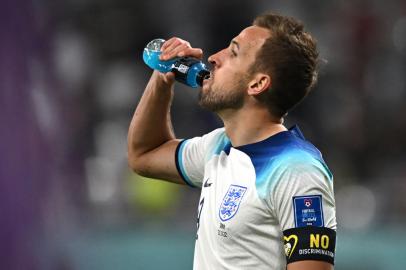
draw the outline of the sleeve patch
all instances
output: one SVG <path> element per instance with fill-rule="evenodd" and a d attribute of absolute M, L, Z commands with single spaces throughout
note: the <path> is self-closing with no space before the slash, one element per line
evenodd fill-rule
<path fill-rule="evenodd" d="M 284 241 L 285 253 L 288 264 L 293 262 L 307 260 L 313 260 L 324 261 L 334 265 L 336 238 L 336 232 L 330 228 L 309 226 L 307 227 L 295 228 L 286 230 L 283 232 L 284 236 Z"/>
<path fill-rule="evenodd" d="M 293 199 L 295 226 L 296 228 L 310 226 L 323 227 L 324 225 L 323 211 L 322 202 L 322 195 L 311 195 L 309 196 L 294 196 Z"/>

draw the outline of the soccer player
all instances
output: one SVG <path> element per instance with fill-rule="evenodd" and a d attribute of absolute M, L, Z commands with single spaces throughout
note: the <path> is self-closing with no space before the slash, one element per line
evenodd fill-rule
<path fill-rule="evenodd" d="M 174 73 L 163 74 L 154 71 L 134 114 L 128 133 L 128 153 L 129 163 L 133 170 L 139 174 L 200 188 L 201 194 L 197 217 L 197 231 L 194 260 L 194 269 L 216 270 L 221 269 L 261 269 L 316 270 L 333 269 L 335 252 L 336 222 L 332 175 L 318 150 L 306 140 L 297 125 L 287 129 L 282 122 L 287 113 L 306 96 L 316 81 L 318 54 L 315 41 L 297 20 L 276 14 L 268 13 L 256 18 L 252 26 L 246 28 L 230 42 L 229 46 L 208 58 L 213 67 L 209 78 L 204 80 L 199 99 L 200 105 L 218 114 L 225 126 L 200 137 L 184 140 L 176 139 L 171 125 L 170 110 L 174 87 Z M 202 50 L 179 38 L 171 38 L 163 44 L 161 60 L 187 56 L 202 58 Z"/>

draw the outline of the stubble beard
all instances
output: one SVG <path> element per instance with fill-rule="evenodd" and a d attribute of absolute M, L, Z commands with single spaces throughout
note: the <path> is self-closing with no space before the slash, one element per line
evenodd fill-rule
<path fill-rule="evenodd" d="M 210 85 L 208 89 L 204 93 L 202 88 L 200 89 L 199 96 L 199 104 L 201 107 L 217 113 L 223 110 L 228 109 L 239 109 L 243 106 L 244 102 L 245 93 L 246 85 L 246 81 L 245 77 L 239 80 L 235 85 L 230 87 L 231 89 L 224 89 L 223 87 L 215 88 Z"/>

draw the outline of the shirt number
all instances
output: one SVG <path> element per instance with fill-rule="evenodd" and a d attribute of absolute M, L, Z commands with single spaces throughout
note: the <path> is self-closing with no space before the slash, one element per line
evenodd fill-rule
<path fill-rule="evenodd" d="M 204 203 L 204 199 L 203 197 L 199 204 L 198 211 L 197 224 L 197 228 L 196 239 L 198 239 L 198 233 L 200 225 L 200 219 Z"/>

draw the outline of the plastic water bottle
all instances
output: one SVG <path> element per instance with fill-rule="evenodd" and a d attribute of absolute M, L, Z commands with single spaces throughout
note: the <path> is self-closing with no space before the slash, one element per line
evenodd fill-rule
<path fill-rule="evenodd" d="M 211 75 L 207 68 L 206 65 L 196 58 L 188 57 L 175 58 L 167 61 L 163 61 L 158 58 L 161 54 L 161 48 L 165 40 L 161 39 L 155 39 L 148 43 L 143 52 L 143 59 L 146 64 L 151 68 L 159 71 L 163 73 L 174 72 L 176 80 L 191 87 L 195 88 L 202 85 L 203 81 L 205 77 Z"/>

